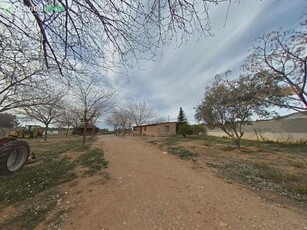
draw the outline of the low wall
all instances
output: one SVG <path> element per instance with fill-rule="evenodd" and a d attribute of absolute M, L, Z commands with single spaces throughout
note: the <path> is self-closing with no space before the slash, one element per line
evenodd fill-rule
<path fill-rule="evenodd" d="M 262 135 L 266 140 L 276 141 L 287 142 L 307 141 L 307 133 L 289 133 L 283 132 L 279 133 L 269 132 L 263 132 Z M 210 131 L 209 129 L 208 134 L 208 135 L 222 137 L 228 137 L 228 135 L 222 131 Z M 257 140 L 257 135 L 256 137 L 255 133 L 247 132 L 245 133 L 244 134 L 243 139 L 252 140 Z"/>

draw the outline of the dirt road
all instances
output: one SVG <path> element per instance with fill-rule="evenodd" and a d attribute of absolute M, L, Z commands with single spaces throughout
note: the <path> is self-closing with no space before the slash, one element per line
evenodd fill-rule
<path fill-rule="evenodd" d="M 261 199 L 254 193 L 244 189 L 239 185 L 227 183 L 206 169 L 202 172 L 192 169 L 192 163 L 188 162 L 167 154 L 139 139 L 131 137 L 123 138 L 111 136 L 101 136 L 95 146 L 102 146 L 105 152 L 106 159 L 110 161 L 109 170 L 111 178 L 105 185 L 100 182 L 101 175 L 82 179 L 72 188 L 68 188 L 68 195 L 65 201 L 71 206 L 71 211 L 67 213 L 67 217 L 61 229 L 130 229 L 210 229 L 307 229 L 307 217 L 295 210 L 291 210 L 275 203 L 270 203 Z"/>

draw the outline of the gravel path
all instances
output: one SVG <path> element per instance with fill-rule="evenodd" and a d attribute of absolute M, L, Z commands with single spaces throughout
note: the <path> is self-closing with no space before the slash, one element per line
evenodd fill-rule
<path fill-rule="evenodd" d="M 69 192 L 70 196 L 69 201 L 72 210 L 67 213 L 67 217 L 61 229 L 125 229 L 129 230 L 144 229 L 246 229 L 307 229 L 307 219 L 303 214 L 274 203 L 270 203 L 258 197 L 255 193 L 245 190 L 239 185 L 227 183 L 208 170 L 201 172 L 192 169 L 192 164 L 170 155 L 163 154 L 161 150 L 135 137 L 122 138 L 113 136 L 101 136 L 95 145 L 104 148 L 106 159 L 110 161 L 109 170 L 111 178 L 105 185 L 100 182 L 100 175 L 80 180 Z"/>

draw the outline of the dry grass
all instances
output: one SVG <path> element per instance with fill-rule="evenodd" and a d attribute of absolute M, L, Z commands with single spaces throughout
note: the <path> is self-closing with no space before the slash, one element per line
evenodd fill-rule
<path fill-rule="evenodd" d="M 205 168 L 210 168 L 223 178 L 245 184 L 255 189 L 272 192 L 299 202 L 299 205 L 303 204 L 307 207 L 307 145 L 301 144 L 270 142 L 264 143 L 255 141 L 245 140 L 242 143 L 242 149 L 238 150 L 233 147 L 232 141 L 227 138 L 209 136 L 205 137 L 194 137 L 184 138 L 178 137 L 162 138 L 150 142 L 162 148 L 170 149 L 174 148 L 185 149 L 192 155 L 197 155 L 198 159 L 198 166 Z"/>

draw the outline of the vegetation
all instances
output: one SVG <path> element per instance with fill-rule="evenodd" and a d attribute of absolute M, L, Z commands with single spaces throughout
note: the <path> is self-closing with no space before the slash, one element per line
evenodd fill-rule
<path fill-rule="evenodd" d="M 191 126 L 193 130 L 193 135 L 201 135 L 199 134 L 203 135 L 206 135 L 207 133 L 206 134 L 206 130 L 204 126 L 205 125 L 198 124 L 194 124 L 196 125 L 191 125 Z"/>
<path fill-rule="evenodd" d="M 78 157 L 78 158 L 77 162 L 84 167 L 88 168 L 87 169 L 85 172 L 85 174 L 90 175 L 94 175 L 95 173 L 103 168 L 107 168 L 107 166 L 109 162 L 104 159 L 104 154 L 102 150 L 100 149 L 91 149 L 82 154 Z"/>
<path fill-rule="evenodd" d="M 302 143 L 293 144 L 276 142 L 262 142 L 246 140 L 242 140 L 242 146 L 240 151 L 232 147 L 232 143 L 230 139 L 211 136 L 189 136 L 185 138 L 178 136 L 176 137 L 161 138 L 158 140 L 154 140 L 149 142 L 164 149 L 171 154 L 178 156 L 182 159 L 191 160 L 196 163 L 197 161 L 197 167 L 201 168 L 206 166 L 212 169 L 228 181 L 243 183 L 252 188 L 261 191 L 268 191 L 300 202 L 299 205 L 305 204 L 307 208 L 307 174 L 306 176 L 307 162 L 306 145 Z"/>
<path fill-rule="evenodd" d="M 179 125 L 188 124 L 188 121 L 186 115 L 183 110 L 181 106 L 179 112 L 178 116 L 177 121 Z"/>
<path fill-rule="evenodd" d="M 237 79 L 229 81 L 227 78 L 230 72 L 228 71 L 221 75 L 217 75 L 215 81 L 212 86 L 206 86 L 205 91 L 204 98 L 197 107 L 195 116 L 198 121 L 203 121 L 211 128 L 220 128 L 230 137 L 234 140 L 236 146 L 240 149 L 241 140 L 244 134 L 243 126 L 249 123 L 252 115 L 256 113 L 261 116 L 265 116 L 269 115 L 265 104 L 261 103 L 256 97 L 258 90 L 255 84 L 246 76 L 241 76 Z M 250 90 L 246 90 L 247 87 Z"/>
<path fill-rule="evenodd" d="M 266 101 L 269 104 L 297 111 L 307 111 L 307 93 L 306 89 L 307 73 L 307 58 L 306 49 L 307 43 L 306 38 L 307 30 L 307 20 L 306 19 L 294 30 L 285 30 L 273 31 L 264 35 L 257 39 L 257 41 L 253 48 L 253 52 L 248 58 L 243 68 L 250 74 L 254 76 L 254 80 L 259 82 L 260 89 L 269 85 L 271 86 L 269 89 L 270 93 L 268 97 L 262 98 L 258 98 Z"/>
<path fill-rule="evenodd" d="M 186 137 L 188 135 L 192 135 L 193 133 L 193 129 L 191 125 L 187 124 L 179 124 L 178 129 L 178 134 L 184 136 L 182 137 Z"/>
<path fill-rule="evenodd" d="M 45 219 L 47 214 L 56 204 L 58 199 L 63 195 L 58 189 L 59 185 L 72 181 L 79 176 L 73 170 L 78 166 L 85 169 L 85 174 L 91 176 L 107 166 L 108 162 L 104 158 L 103 151 L 100 149 L 89 150 L 89 144 L 85 146 L 82 145 L 82 139 L 78 137 L 65 138 L 67 139 L 52 138 L 47 142 L 41 142 L 38 140 L 29 140 L 32 150 L 39 161 L 31 165 L 27 166 L 22 170 L 15 173 L 9 176 L 0 177 L 0 182 L 2 186 L 0 188 L 0 210 L 15 204 L 19 207 L 15 216 L 5 220 L 6 221 L 0 224 L 0 229 L 5 228 L 14 229 L 17 227 L 23 229 L 32 229 L 40 222 Z M 69 151 L 80 151 L 80 156 L 76 160 L 69 158 Z M 103 176 L 107 179 L 108 175 Z"/>
<path fill-rule="evenodd" d="M 18 121 L 16 116 L 12 114 L 6 113 L 0 113 L 0 128 L 5 127 L 10 128 L 15 127 L 19 125 L 19 121 Z"/>
<path fill-rule="evenodd" d="M 297 175 L 282 170 L 264 163 L 253 163 L 245 161 L 233 161 L 232 163 L 227 165 L 223 166 L 222 170 L 225 175 L 227 174 L 235 179 L 238 179 L 246 183 L 251 186 L 256 187 L 260 189 L 272 191 L 277 193 L 281 195 L 285 195 L 289 197 L 297 200 L 302 201 L 307 203 L 307 185 L 306 174 L 301 175 Z"/>
<path fill-rule="evenodd" d="M 123 106 L 113 110 L 112 112 L 106 119 L 107 124 L 112 125 L 116 134 L 117 135 L 121 134 L 124 137 L 126 133 L 126 129 L 127 130 L 131 129 L 131 125 L 136 125 L 134 126 L 140 127 L 145 123 L 147 123 L 153 118 L 156 116 L 154 111 L 153 108 L 144 101 L 143 102 L 135 101 L 129 100 L 131 101 L 126 102 Z M 139 128 L 139 135 L 142 135 L 142 130 L 143 129 Z"/>
<path fill-rule="evenodd" d="M 65 92 L 58 91 L 54 90 L 51 91 L 49 88 L 41 87 L 35 94 L 39 95 L 40 94 L 41 94 L 40 98 L 35 100 L 37 104 L 33 106 L 29 106 L 24 108 L 25 114 L 31 118 L 43 123 L 45 125 L 44 140 L 47 141 L 49 125 L 57 122 L 57 120 L 62 112 L 63 100 L 65 93 Z"/>

